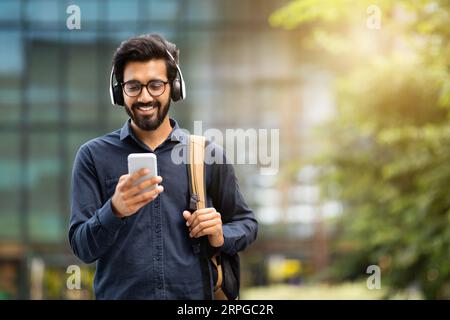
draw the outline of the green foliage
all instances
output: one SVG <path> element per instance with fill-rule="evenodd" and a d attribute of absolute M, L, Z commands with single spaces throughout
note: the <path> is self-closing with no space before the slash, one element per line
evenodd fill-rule
<path fill-rule="evenodd" d="M 335 68 L 338 116 L 322 128 L 329 146 L 318 162 L 324 167 L 321 183 L 325 196 L 341 201 L 345 210 L 339 220 L 336 244 L 337 259 L 332 269 L 332 276 L 338 280 L 357 278 L 364 275 L 367 265 L 378 264 L 382 269 L 382 281 L 395 291 L 414 285 L 420 288 L 426 298 L 450 298 L 450 125 L 449 121 L 450 93 L 450 30 L 449 26 L 450 6 L 449 1 L 379 1 L 382 17 L 382 29 L 377 31 L 365 29 L 366 8 L 372 3 L 368 1 L 325 1 L 297 0 L 290 3 L 273 14 L 269 20 L 272 25 L 291 29 L 295 27 L 311 28 L 311 42 L 326 50 L 331 60 L 347 55 L 344 68 Z M 369 32 L 377 32 L 376 36 L 370 36 L 375 45 L 365 47 L 360 40 L 361 33 L 369 36 Z M 332 39 L 338 44 L 324 45 L 323 39 Z M 332 28 L 342 23 L 345 28 Z"/>

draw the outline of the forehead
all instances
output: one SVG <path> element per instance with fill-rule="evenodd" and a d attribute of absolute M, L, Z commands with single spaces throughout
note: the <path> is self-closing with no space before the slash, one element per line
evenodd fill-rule
<path fill-rule="evenodd" d="M 124 70 L 124 82 L 131 80 L 137 80 L 145 83 L 151 80 L 157 79 L 166 81 L 167 77 L 166 64 L 164 59 L 154 59 L 146 61 L 131 61 L 126 64 Z"/>

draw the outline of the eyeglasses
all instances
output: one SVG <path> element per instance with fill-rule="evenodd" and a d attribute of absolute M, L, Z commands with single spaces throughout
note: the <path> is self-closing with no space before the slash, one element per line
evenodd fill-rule
<path fill-rule="evenodd" d="M 123 89 L 126 95 L 130 97 L 136 97 L 140 95 L 144 86 L 146 87 L 149 94 L 153 97 L 157 97 L 162 95 L 165 91 L 168 81 L 156 80 L 150 80 L 147 84 L 143 84 L 136 80 L 130 80 L 122 84 Z"/>

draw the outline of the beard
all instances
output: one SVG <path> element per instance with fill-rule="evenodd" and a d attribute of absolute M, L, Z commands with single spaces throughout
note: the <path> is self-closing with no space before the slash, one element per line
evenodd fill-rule
<path fill-rule="evenodd" d="M 166 105 L 162 106 L 160 102 L 156 100 L 150 103 L 145 103 L 137 102 L 132 104 L 131 107 L 125 106 L 126 111 L 128 115 L 139 128 L 146 131 L 152 131 L 157 129 L 161 125 L 168 113 L 170 106 L 170 98 Z M 156 110 L 151 116 L 147 115 L 140 115 L 138 109 L 140 107 L 154 107 Z"/>

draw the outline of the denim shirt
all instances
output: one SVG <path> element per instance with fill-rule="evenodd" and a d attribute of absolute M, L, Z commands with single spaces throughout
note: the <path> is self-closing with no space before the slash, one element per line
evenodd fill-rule
<path fill-rule="evenodd" d="M 172 149 L 188 145 L 188 134 L 179 128 L 176 120 L 170 119 L 172 131 L 165 141 L 153 151 L 135 136 L 128 119 L 121 129 L 92 140 L 82 145 L 76 155 L 72 176 L 72 198 L 69 231 L 69 241 L 75 255 L 85 263 L 96 263 L 96 271 L 94 279 L 94 291 L 97 299 L 205 299 L 200 263 L 197 255 L 193 252 L 188 228 L 182 213 L 189 208 L 189 185 L 187 165 L 183 163 L 179 164 L 171 160 Z M 239 189 L 233 166 L 229 164 L 222 148 L 213 143 L 208 143 L 214 157 L 223 159 L 222 163 L 205 164 L 206 207 L 213 207 L 222 214 L 224 243 L 220 250 L 229 254 L 234 254 L 245 249 L 257 238 L 257 222 L 253 212 L 247 205 Z M 130 153 L 150 153 L 156 154 L 158 174 L 163 177 L 162 185 L 165 190 L 155 200 L 145 205 L 135 214 L 124 219 L 118 218 L 112 211 L 111 200 L 120 176 L 128 173 L 127 158 Z"/>

